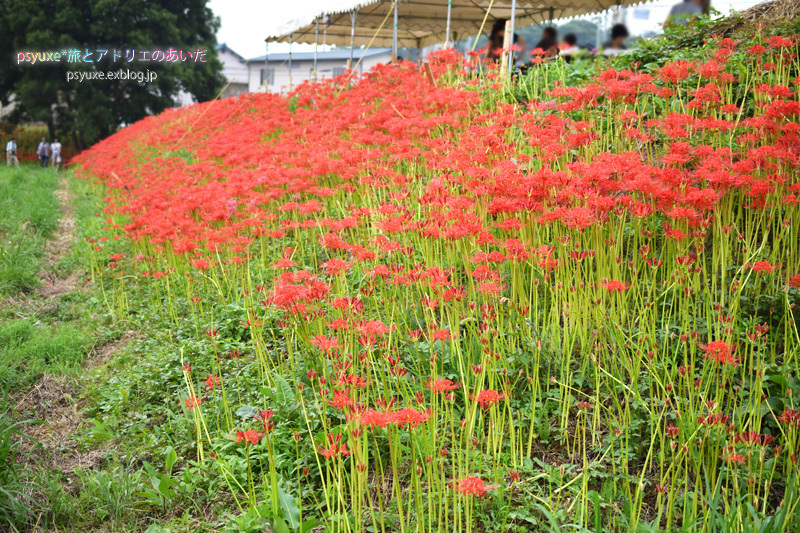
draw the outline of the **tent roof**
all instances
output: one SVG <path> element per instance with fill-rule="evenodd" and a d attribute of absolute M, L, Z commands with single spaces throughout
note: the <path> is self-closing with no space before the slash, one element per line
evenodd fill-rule
<path fill-rule="evenodd" d="M 332 0 L 326 11 L 320 14 L 319 42 L 323 42 L 323 29 L 325 29 L 325 44 L 345 46 L 350 46 L 351 24 L 351 11 L 358 8 L 355 28 L 354 45 L 388 46 L 392 46 L 393 20 L 391 9 L 393 0 Z M 398 47 L 422 47 L 445 40 L 447 9 L 448 0 L 398 0 Z M 640 3 L 644 0 L 516 0 L 515 26 L 519 27 L 556 19 L 578 16 L 603 11 L 615 5 L 631 5 Z M 491 8 L 482 33 L 487 35 L 495 19 L 511 17 L 511 0 L 452 0 L 451 21 L 451 41 L 477 35 L 490 4 Z M 315 43 L 316 17 L 307 16 L 282 26 L 266 38 L 270 41 L 290 42 L 305 43 Z M 375 34 L 383 22 L 383 28 Z"/>
<path fill-rule="evenodd" d="M 318 51 L 317 58 L 319 62 L 329 61 L 334 60 L 339 61 L 349 59 L 351 51 L 347 48 L 327 51 Z M 357 60 L 359 59 L 383 55 L 392 53 L 390 48 L 373 48 L 367 49 L 355 49 L 352 57 Z M 262 62 L 266 60 L 271 63 L 288 61 L 289 57 L 289 53 L 274 53 L 267 56 L 259 56 L 248 60 L 249 63 Z M 292 54 L 293 61 L 313 61 L 314 57 L 314 52 L 296 52 Z"/>

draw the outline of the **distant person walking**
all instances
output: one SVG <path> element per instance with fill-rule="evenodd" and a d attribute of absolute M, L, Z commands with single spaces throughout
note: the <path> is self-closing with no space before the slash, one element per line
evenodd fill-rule
<path fill-rule="evenodd" d="M 61 153 L 62 147 L 61 143 L 58 140 L 58 138 L 55 138 L 51 146 L 52 151 L 51 158 L 53 168 L 58 171 L 61 165 L 62 161 L 62 157 Z"/>
<path fill-rule="evenodd" d="M 677 25 L 684 26 L 694 18 L 703 14 L 702 4 L 702 0 L 684 0 L 684 1 L 673 6 L 664 24 L 665 28 L 670 25 Z"/>
<path fill-rule="evenodd" d="M 40 165 L 43 169 L 47 167 L 50 154 L 50 146 L 47 142 L 45 137 L 42 137 L 42 140 L 39 144 L 37 150 L 37 154 L 40 158 Z"/>
<path fill-rule="evenodd" d="M 16 138 L 12 137 L 6 146 L 7 166 L 10 167 L 13 163 L 18 169 L 19 163 L 17 155 L 17 147 Z"/>

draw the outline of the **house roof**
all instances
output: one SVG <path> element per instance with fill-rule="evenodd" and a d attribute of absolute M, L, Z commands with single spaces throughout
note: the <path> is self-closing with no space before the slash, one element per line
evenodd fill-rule
<path fill-rule="evenodd" d="M 240 61 L 244 62 L 245 60 L 243 57 L 234 51 L 225 43 L 220 43 L 215 46 L 216 51 L 218 52 L 227 51 L 237 57 Z"/>
<path fill-rule="evenodd" d="M 317 52 L 317 59 L 319 62 L 328 61 L 340 61 L 350 59 L 350 48 L 341 48 L 335 50 Z M 392 53 L 390 48 L 379 48 L 361 49 L 357 48 L 353 50 L 353 58 L 357 59 L 373 57 Z M 289 53 L 277 53 L 266 56 L 259 56 L 248 60 L 249 63 L 258 62 L 264 62 L 266 57 L 268 57 L 268 62 L 283 62 L 289 59 Z M 314 52 L 303 52 L 301 53 L 292 53 L 292 61 L 313 61 L 314 57 Z"/>

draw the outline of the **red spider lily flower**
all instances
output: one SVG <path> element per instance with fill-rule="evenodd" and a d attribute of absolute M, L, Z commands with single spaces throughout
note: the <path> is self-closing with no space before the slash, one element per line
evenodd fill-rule
<path fill-rule="evenodd" d="M 326 268 L 326 274 L 330 276 L 337 276 L 344 273 L 347 270 L 348 266 L 346 262 L 339 259 L 331 259 L 322 265 Z"/>
<path fill-rule="evenodd" d="M 799 274 L 790 278 L 788 281 L 789 286 L 796 288 L 800 288 L 800 274 Z"/>
<path fill-rule="evenodd" d="M 431 333 L 431 341 L 435 341 L 439 340 L 440 341 L 445 342 L 451 339 L 451 332 L 445 329 L 441 329 L 435 331 Z"/>
<path fill-rule="evenodd" d="M 192 397 L 188 397 L 185 403 L 187 408 L 189 409 L 193 409 L 200 406 L 205 402 L 202 398 Z"/>
<path fill-rule="evenodd" d="M 335 350 L 339 350 L 338 340 L 336 337 L 330 338 L 324 335 L 318 335 L 310 340 L 311 344 L 312 344 L 322 351 L 328 353 Z"/>
<path fill-rule="evenodd" d="M 722 413 L 715 413 L 717 414 L 709 415 L 706 417 L 702 415 L 698 417 L 698 423 L 701 425 L 710 425 L 708 426 L 717 425 L 726 426 L 731 419 L 726 415 L 722 415 Z"/>
<path fill-rule="evenodd" d="M 417 427 L 417 425 L 425 422 L 430 419 L 431 414 L 429 411 L 421 412 L 423 411 L 418 411 L 412 408 L 403 408 L 396 412 L 396 421 L 399 426 L 403 427 L 407 426 L 413 428 Z"/>
<path fill-rule="evenodd" d="M 454 481 L 453 486 L 456 491 L 467 496 L 477 496 L 479 497 L 494 489 L 499 487 L 499 485 L 487 485 L 478 476 L 467 476 L 457 481 Z"/>
<path fill-rule="evenodd" d="M 759 274 L 764 274 L 772 272 L 780 268 L 780 264 L 772 265 L 768 261 L 757 261 L 755 264 L 751 265 L 751 270 Z"/>
<path fill-rule="evenodd" d="M 341 443 L 342 435 L 338 434 L 334 436 L 329 434 L 327 438 L 329 446 L 326 448 L 318 447 L 319 452 L 321 453 L 326 460 L 337 458 L 344 458 L 350 455 L 351 451 L 347 447 L 347 443 Z"/>
<path fill-rule="evenodd" d="M 211 338 L 214 338 L 218 336 L 219 334 L 219 330 L 211 328 L 206 331 L 206 335 Z"/>
<path fill-rule="evenodd" d="M 448 379 L 443 378 L 435 379 L 432 378 L 422 385 L 431 391 L 435 394 L 455 390 L 461 388 L 461 383 L 455 383 Z"/>
<path fill-rule="evenodd" d="M 207 270 L 211 268 L 211 264 L 208 260 L 204 258 L 200 258 L 192 262 L 192 266 L 198 269 L 199 270 Z"/>
<path fill-rule="evenodd" d="M 273 263 L 272 267 L 278 270 L 289 270 L 295 267 L 295 263 L 289 258 L 281 258 Z"/>
<path fill-rule="evenodd" d="M 262 422 L 265 434 L 274 429 L 275 425 L 271 420 L 274 414 L 273 410 L 263 410 L 258 412 L 255 416 L 256 419 Z"/>
<path fill-rule="evenodd" d="M 711 342 L 703 348 L 704 354 L 704 358 L 713 361 L 722 365 L 729 365 L 734 367 L 738 365 L 738 359 L 733 356 L 733 346 L 730 345 L 721 340 Z"/>
<path fill-rule="evenodd" d="M 359 388 L 363 388 L 368 386 L 370 384 L 363 377 L 352 374 L 347 374 L 344 372 L 340 372 L 336 377 L 336 384 L 340 386 L 347 386 Z"/>
<path fill-rule="evenodd" d="M 778 417 L 778 422 L 788 425 L 796 427 L 800 427 L 800 411 L 786 408 L 783 412 L 779 418 Z"/>
<path fill-rule="evenodd" d="M 480 392 L 477 396 L 471 397 L 471 399 L 479 403 L 480 407 L 484 409 L 492 405 L 497 403 L 501 400 L 505 398 L 505 393 L 499 393 L 496 391 L 491 389 L 487 389 Z"/>
<path fill-rule="evenodd" d="M 372 428 L 377 427 L 384 428 L 391 424 L 396 423 L 396 418 L 395 413 L 372 409 L 362 412 L 356 421 L 362 425 Z"/>
<path fill-rule="evenodd" d="M 630 288 L 630 285 L 627 285 L 620 281 L 616 280 L 610 280 L 604 283 L 604 287 L 608 292 L 613 294 L 615 292 L 621 292 L 625 291 Z"/>
<path fill-rule="evenodd" d="M 210 389 L 213 390 L 217 387 L 216 386 L 220 385 L 220 378 L 217 376 L 213 375 L 209 375 L 209 376 L 205 382 L 206 386 Z"/>
<path fill-rule="evenodd" d="M 250 429 L 244 431 L 236 430 L 236 440 L 237 444 L 254 445 L 258 444 L 261 439 L 263 435 L 254 430 Z"/>
<path fill-rule="evenodd" d="M 758 445 L 769 446 L 774 440 L 774 436 L 759 433 L 754 431 L 747 432 L 744 432 L 734 435 L 734 442 L 752 446 L 753 445 Z"/>
<path fill-rule="evenodd" d="M 743 465 L 746 461 L 746 457 L 740 454 L 736 453 L 732 453 L 725 456 L 724 459 L 726 463 L 733 464 L 738 464 Z"/>
<path fill-rule="evenodd" d="M 354 402 L 350 396 L 348 391 L 341 389 L 334 389 L 333 392 L 334 398 L 328 403 L 338 410 L 348 409 L 354 406 Z"/>

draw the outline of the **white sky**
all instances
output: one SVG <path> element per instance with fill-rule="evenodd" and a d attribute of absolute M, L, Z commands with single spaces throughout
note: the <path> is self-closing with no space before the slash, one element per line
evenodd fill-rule
<path fill-rule="evenodd" d="M 221 26 L 217 34 L 217 41 L 228 45 L 231 49 L 246 58 L 265 55 L 265 36 L 272 29 L 289 22 L 303 15 L 320 13 L 332 0 L 210 0 L 209 5 L 214 12 L 221 20 Z M 643 5 L 650 8 L 649 20 L 636 19 L 634 13 L 638 6 L 628 7 L 627 23 L 632 35 L 637 35 L 649 30 L 657 30 L 666 18 L 672 6 L 680 0 L 657 0 Z M 732 9 L 741 11 L 760 2 L 756 0 L 712 0 L 712 7 L 726 14 Z M 288 52 L 288 44 L 271 43 L 269 48 L 271 53 Z M 294 51 L 313 50 L 313 45 L 295 45 Z"/>

